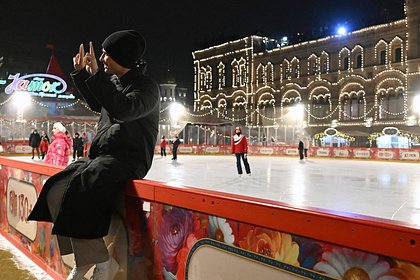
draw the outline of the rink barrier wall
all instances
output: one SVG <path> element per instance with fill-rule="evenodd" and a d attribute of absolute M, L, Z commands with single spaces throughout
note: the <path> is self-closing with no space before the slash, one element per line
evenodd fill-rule
<path fill-rule="evenodd" d="M 345 159 L 370 160 L 399 161 L 416 162 L 420 162 L 420 149 L 416 148 L 405 149 L 399 148 L 370 148 L 348 147 L 310 147 L 308 150 L 308 157 Z M 178 154 L 195 155 L 227 155 L 231 154 L 231 145 L 216 145 L 202 144 L 198 145 L 190 144 L 181 144 L 178 149 Z M 249 146 L 248 151 L 249 155 L 260 156 L 275 156 L 298 157 L 298 153 L 297 146 Z M 3 150 L 0 154 L 7 155 L 27 155 L 32 153 L 32 148 L 28 145 L 27 141 L 3 142 L 2 144 Z M 172 154 L 172 147 L 169 143 L 166 148 L 166 154 Z M 160 145 L 155 146 L 155 154 L 160 155 Z M 85 146 L 85 157 L 87 152 L 90 143 Z M 68 153 L 72 155 L 72 151 Z"/>
<path fill-rule="evenodd" d="M 308 150 L 308 157 L 327 158 L 354 159 L 363 160 L 385 160 L 419 162 L 420 160 L 420 149 L 416 148 L 405 149 L 399 148 L 370 148 L 348 147 L 310 147 Z M 209 145 L 205 144 L 199 145 L 183 144 L 178 147 L 178 154 L 197 155 L 226 155 L 231 154 L 231 145 Z M 297 157 L 299 156 L 297 146 L 248 146 L 248 155 L 265 156 L 280 156 Z M 172 154 L 172 149 L 171 145 L 167 145 L 166 150 L 167 154 Z M 156 154 L 160 155 L 160 146 L 156 146 L 155 151 Z"/>
<path fill-rule="evenodd" d="M 119 279 L 176 279 L 199 279 L 198 273 L 216 273 L 211 268 L 205 269 L 209 261 L 204 261 L 205 256 L 216 256 L 211 261 L 228 260 L 218 264 L 218 276 L 245 271 L 243 260 L 249 261 L 245 266 L 258 266 L 260 273 L 275 274 L 278 279 L 294 279 L 298 278 L 313 279 L 331 279 L 342 278 L 343 268 L 327 272 L 323 270 L 332 259 L 339 262 L 343 257 L 348 260 L 347 265 L 368 265 L 383 275 L 394 276 L 398 279 L 420 279 L 420 228 L 405 223 L 322 209 L 297 207 L 273 201 L 189 187 L 171 187 L 158 182 L 146 180 L 137 180 L 129 183 L 121 200 L 117 217 L 113 219 L 108 242 L 114 244 L 112 251 L 123 268 Z M 1 192 L 0 233 L 55 279 L 64 279 L 72 265 L 59 256 L 59 249 L 51 233 L 51 223 L 25 222 L 46 178 L 63 169 L 40 163 L 24 162 L 0 156 L 0 188 Z M 344 272 L 352 274 L 352 267 L 346 267 L 343 262 Z M 244 275 L 244 279 L 256 279 L 254 275 Z M 197 273 L 197 264 L 203 269 Z M 228 267 L 223 269 L 223 263 L 228 263 Z M 269 276 L 259 279 L 273 279 Z"/>

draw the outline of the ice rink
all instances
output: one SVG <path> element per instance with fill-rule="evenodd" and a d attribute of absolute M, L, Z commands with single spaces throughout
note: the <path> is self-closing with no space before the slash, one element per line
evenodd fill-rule
<path fill-rule="evenodd" d="M 156 156 L 153 165 L 146 178 L 162 182 L 172 186 L 189 186 L 273 200 L 299 207 L 313 207 L 364 215 L 406 222 L 420 227 L 420 165 L 416 163 L 344 160 L 312 158 L 302 162 L 297 158 L 248 156 L 252 175 L 239 177 L 236 170 L 236 159 L 232 156 L 192 156 L 180 155 L 177 162 L 172 161 L 170 156 L 164 157 Z"/>
<path fill-rule="evenodd" d="M 249 156 L 252 175 L 239 177 L 236 170 L 236 159 L 232 156 L 189 156 L 180 154 L 177 161 L 171 161 L 171 154 L 163 158 L 155 156 L 152 167 L 145 179 L 158 181 L 173 186 L 186 186 L 207 189 L 272 200 L 289 204 L 298 207 L 312 207 L 401 221 L 420 227 L 420 167 L 419 163 L 349 160 L 310 158 L 302 163 L 298 158 Z M 15 158 L 26 161 L 33 161 L 28 157 Z"/>

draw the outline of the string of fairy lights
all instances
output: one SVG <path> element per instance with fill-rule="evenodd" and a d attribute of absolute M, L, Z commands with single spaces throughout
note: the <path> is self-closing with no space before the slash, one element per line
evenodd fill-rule
<path fill-rule="evenodd" d="M 215 111 L 223 118 L 234 121 L 246 120 L 246 126 L 260 126 L 260 118 L 277 124 L 285 120 L 291 105 L 302 104 L 306 113 L 306 126 L 322 127 L 330 124 L 318 121 L 337 118 L 336 123 L 343 126 L 358 125 L 365 125 L 368 120 L 372 119 L 372 124 L 379 125 L 405 124 L 411 115 L 417 115 L 409 104 L 409 92 L 409 77 L 420 76 L 420 68 L 417 63 L 417 70 L 409 69 L 409 35 L 408 26 L 409 20 L 407 18 L 397 21 L 361 29 L 347 34 L 346 45 L 334 53 L 322 49 L 319 55 L 309 49 L 313 48 L 317 53 L 321 45 L 325 48 L 327 41 L 336 44 L 343 36 L 336 35 L 257 53 L 253 48 L 255 42 L 266 38 L 252 36 L 193 52 L 195 77 L 194 78 L 194 112 L 206 111 L 211 112 Z M 201 79 L 201 71 L 218 75 L 212 82 L 219 81 L 219 85 L 207 85 L 208 79 Z M 371 34 L 373 31 L 376 35 L 362 43 L 356 41 L 353 46 L 348 46 L 350 39 Z M 332 92 L 338 91 L 338 103 L 334 108 L 331 100 Z M 232 75 L 232 87 L 226 87 L 226 74 Z M 310 90 L 307 102 L 302 103 L 301 93 Z M 296 57 L 304 49 L 309 56 L 305 58 Z M 298 80 L 303 72 L 307 76 L 306 81 Z M 231 62 L 231 73 L 223 66 L 229 64 L 229 58 Z M 331 72 L 333 62 L 339 65 L 337 69 Z M 227 104 L 231 104 L 232 113 L 228 115 Z M 335 80 L 322 75 L 334 74 Z M 220 71 L 212 71 L 215 64 Z M 246 68 L 237 68 L 239 62 Z M 367 97 L 374 102 L 367 102 Z M 305 60 L 307 65 L 302 67 Z M 241 77 L 240 84 L 237 77 Z M 367 92 L 374 92 L 369 96 Z M 257 115 L 256 120 L 251 117 Z"/>

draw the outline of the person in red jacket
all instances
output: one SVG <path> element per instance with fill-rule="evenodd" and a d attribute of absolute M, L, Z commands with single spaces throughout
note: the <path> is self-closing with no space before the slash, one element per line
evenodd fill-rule
<path fill-rule="evenodd" d="M 161 152 L 161 157 L 165 156 L 166 158 L 166 147 L 167 143 L 165 137 L 166 136 L 162 136 L 162 139 L 160 144 Z"/>
<path fill-rule="evenodd" d="M 251 172 L 249 164 L 247 158 L 248 146 L 246 138 L 242 133 L 241 129 L 237 126 L 235 129 L 235 135 L 233 136 L 232 143 L 232 152 L 236 157 L 237 168 L 239 176 L 242 176 L 243 170 L 242 172 L 241 159 L 243 160 L 246 172 L 249 175 L 251 175 Z"/>

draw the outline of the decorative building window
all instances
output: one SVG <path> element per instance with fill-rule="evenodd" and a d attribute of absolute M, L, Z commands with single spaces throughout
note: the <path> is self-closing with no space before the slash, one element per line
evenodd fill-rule
<path fill-rule="evenodd" d="M 364 50 L 362 46 L 361 45 L 357 45 L 352 49 L 351 53 L 352 57 L 352 65 L 350 65 L 351 68 L 355 68 L 355 69 L 359 68 L 363 68 L 364 66 L 363 57 L 364 59 Z"/>
<path fill-rule="evenodd" d="M 274 69 L 273 65 L 269 62 L 266 67 L 266 78 L 268 82 L 273 82 L 274 80 Z"/>
<path fill-rule="evenodd" d="M 239 82 L 240 78 L 239 77 L 239 67 L 238 62 L 235 58 L 231 64 L 232 68 L 232 87 L 238 87 L 240 83 Z"/>
<path fill-rule="evenodd" d="M 328 61 L 323 61 L 322 64 L 322 73 L 327 73 L 328 71 Z"/>
<path fill-rule="evenodd" d="M 285 80 L 289 79 L 290 77 L 290 72 L 289 68 L 290 66 L 288 61 L 286 60 L 285 60 L 282 65 L 282 79 Z"/>
<path fill-rule="evenodd" d="M 260 84 L 264 84 L 265 82 L 265 67 L 264 65 L 260 63 L 256 69 L 256 77 L 257 85 Z"/>
<path fill-rule="evenodd" d="M 378 65 L 383 65 L 387 64 L 387 53 L 388 43 L 382 39 L 375 45 L 375 60 Z"/>
<path fill-rule="evenodd" d="M 351 112 L 351 100 L 349 96 L 347 95 L 346 94 L 343 98 L 343 103 L 342 101 L 343 107 L 343 119 L 346 120 L 350 120 Z"/>
<path fill-rule="evenodd" d="M 363 92 L 358 94 L 353 92 L 354 93 L 344 95 L 342 101 L 343 115 L 343 119 L 346 120 L 359 119 L 364 115 L 365 109 L 365 100 Z"/>
<path fill-rule="evenodd" d="M 299 78 L 299 67 L 296 65 L 295 65 L 291 68 L 293 69 L 292 72 L 292 78 Z"/>
<path fill-rule="evenodd" d="M 353 118 L 357 118 L 363 115 L 363 104 L 364 106 L 363 98 L 359 97 L 355 94 L 352 94 L 350 101 L 350 116 Z"/>
<path fill-rule="evenodd" d="M 350 68 L 350 50 L 346 47 L 339 52 L 339 68 L 337 69 L 344 70 L 349 70 Z"/>
<path fill-rule="evenodd" d="M 211 66 L 207 66 L 206 69 L 206 84 L 205 89 L 207 90 L 211 90 L 212 88 L 212 79 L 213 81 L 212 74 L 212 70 Z"/>
<path fill-rule="evenodd" d="M 329 114 L 330 110 L 330 105 L 331 107 L 329 95 L 325 95 L 327 96 L 322 96 L 314 97 L 312 101 L 311 108 L 311 115 L 317 118 L 324 118 Z"/>
<path fill-rule="evenodd" d="M 359 54 L 356 56 L 355 67 L 356 68 L 361 68 L 362 66 L 362 56 L 363 55 Z"/>
<path fill-rule="evenodd" d="M 217 68 L 218 68 L 218 88 L 221 89 L 226 86 L 225 71 L 225 65 L 221 62 L 220 62 Z"/>
<path fill-rule="evenodd" d="M 239 86 L 245 86 L 246 82 L 246 75 L 247 75 L 245 62 L 244 60 L 242 64 L 240 60 L 239 71 Z"/>
<path fill-rule="evenodd" d="M 386 63 L 386 50 L 381 50 L 379 53 L 379 64 L 381 65 L 385 65 Z"/>
<path fill-rule="evenodd" d="M 400 46 L 398 49 L 397 47 L 394 51 L 394 62 L 402 62 L 402 49 Z"/>
<path fill-rule="evenodd" d="M 345 56 L 347 57 L 343 57 L 342 62 L 342 68 L 340 69 L 345 70 L 349 70 L 350 63 L 349 62 L 349 56 Z"/>
<path fill-rule="evenodd" d="M 265 71 L 265 67 L 263 66 L 260 73 L 259 74 L 259 83 L 262 84 L 266 84 L 266 78 Z"/>
<path fill-rule="evenodd" d="M 380 104 L 380 110 L 379 115 L 380 119 L 399 119 L 403 118 L 404 106 L 404 95 L 402 91 L 396 92 L 392 90 L 388 92 L 383 91 L 380 95 L 379 106 Z"/>
<path fill-rule="evenodd" d="M 298 59 L 295 57 L 294 57 L 291 62 L 292 76 L 292 78 L 299 78 L 300 76 L 300 72 L 299 59 Z"/>
<path fill-rule="evenodd" d="M 396 36 L 389 44 L 389 55 L 390 53 L 392 63 L 396 63 L 404 61 L 403 60 L 403 46 L 404 42 L 400 37 Z"/>
<path fill-rule="evenodd" d="M 200 90 L 203 91 L 206 89 L 206 69 L 205 67 L 201 67 L 200 69 L 200 73 L 199 78 L 200 76 L 200 81 L 199 86 L 200 84 Z"/>
<path fill-rule="evenodd" d="M 320 72 L 324 74 L 329 72 L 329 56 L 327 52 L 323 51 L 322 53 L 321 51 L 320 62 Z"/>
<path fill-rule="evenodd" d="M 308 59 L 308 75 L 314 75 L 318 74 L 318 57 L 314 54 L 312 54 Z"/>
<path fill-rule="evenodd" d="M 310 66 L 311 70 L 310 71 L 311 75 L 316 75 L 317 73 L 317 65 L 316 61 L 312 61 L 311 64 L 311 68 Z"/>

